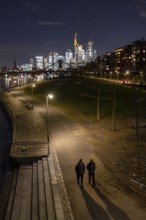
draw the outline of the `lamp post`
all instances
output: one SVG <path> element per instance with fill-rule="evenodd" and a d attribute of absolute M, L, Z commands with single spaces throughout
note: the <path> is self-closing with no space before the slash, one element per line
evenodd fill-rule
<path fill-rule="evenodd" d="M 14 99 L 15 97 L 15 88 L 16 80 L 14 80 Z"/>
<path fill-rule="evenodd" d="M 32 97 L 32 105 L 33 103 L 33 88 L 37 85 L 33 84 L 31 87 Z"/>
<path fill-rule="evenodd" d="M 100 118 L 99 104 L 100 100 L 100 90 L 98 88 L 97 93 L 97 120 L 101 119 Z"/>
<path fill-rule="evenodd" d="M 48 101 L 49 99 L 53 99 L 54 98 L 53 94 L 47 94 L 46 97 L 46 112 L 47 126 L 47 140 L 49 143 L 49 131 L 48 118 Z"/>
<path fill-rule="evenodd" d="M 116 93 L 114 93 L 113 98 L 113 126 L 112 130 L 115 130 L 115 115 L 116 101 Z"/>

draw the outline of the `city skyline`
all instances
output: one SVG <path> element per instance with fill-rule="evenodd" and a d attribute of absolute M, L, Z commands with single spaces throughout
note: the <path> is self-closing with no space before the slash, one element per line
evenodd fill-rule
<path fill-rule="evenodd" d="M 69 2 L 66 0 L 62 0 L 61 5 L 58 0 L 48 2 L 47 0 L 43 0 L 39 3 L 37 0 L 25 1 L 21 1 L 15 0 L 8 3 L 7 0 L 1 4 L 1 11 L 0 16 L 1 20 L 0 25 L 1 30 L 0 41 L 0 67 L 4 66 L 8 66 L 12 67 L 14 63 L 14 58 L 16 58 L 17 64 L 20 65 L 24 63 L 27 63 L 30 58 L 34 58 L 36 55 L 47 56 L 48 52 L 55 51 L 62 55 L 69 49 L 73 50 L 74 33 L 78 32 L 78 42 L 85 47 L 86 43 L 91 40 L 95 43 L 95 49 L 97 50 L 97 54 L 102 54 L 113 51 L 117 48 L 142 38 L 146 39 L 146 31 L 145 27 L 146 17 L 146 0 L 133 0 L 118 2 L 115 0 L 110 1 L 106 0 L 101 2 L 93 0 L 89 2 L 85 1 L 75 1 Z"/>

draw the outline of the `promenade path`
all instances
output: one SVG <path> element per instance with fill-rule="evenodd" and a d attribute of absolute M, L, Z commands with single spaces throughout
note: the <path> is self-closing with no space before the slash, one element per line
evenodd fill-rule
<path fill-rule="evenodd" d="M 7 103 L 8 108 L 13 114 L 15 122 L 13 143 L 10 157 L 17 159 L 22 157 L 22 164 L 31 157 L 38 158 L 52 153 L 58 172 L 58 179 L 60 178 L 63 187 L 59 187 L 62 189 L 64 195 L 69 199 L 68 203 L 71 204 L 71 211 L 73 211 L 74 220 L 146 220 L 146 209 L 138 203 L 126 193 L 116 186 L 116 182 L 113 178 L 113 174 L 110 174 L 102 159 L 110 154 L 116 156 L 115 147 L 121 147 L 119 146 L 114 146 L 114 143 L 118 143 L 117 134 L 112 134 L 113 137 L 111 141 L 111 132 L 109 129 L 105 130 L 89 122 L 78 123 L 72 116 L 67 115 L 55 108 L 49 105 L 49 119 L 50 143 L 47 142 L 46 124 L 45 120 L 46 114 L 46 107 L 44 102 L 40 104 L 35 101 L 34 109 L 30 110 L 25 107 L 25 103 L 31 101 L 31 97 L 27 97 L 23 92 L 23 88 L 16 88 L 15 98 L 13 93 L 8 91 L 3 94 L 3 98 Z M 88 183 L 87 171 L 85 174 L 84 188 L 82 189 L 77 185 L 74 167 L 79 158 L 81 157 L 86 165 L 90 158 L 93 158 L 97 166 L 96 173 L 96 188 L 92 188 Z M 22 150 L 24 146 L 27 148 L 27 152 L 23 152 Z M 115 170 L 115 175 L 118 175 L 117 170 Z M 119 134 L 122 138 L 123 133 Z M 109 162 L 112 162 L 109 157 Z M 103 156 L 104 152 L 107 154 Z"/>
<path fill-rule="evenodd" d="M 23 90 L 24 89 L 16 89 L 15 87 L 15 94 L 11 91 L 4 92 L 2 95 L 5 103 L 6 103 L 6 107 L 12 117 L 13 125 L 13 141 L 10 155 L 13 159 L 13 157 L 17 158 L 24 157 L 25 153 L 27 154 L 27 157 L 40 157 L 45 156 L 49 154 L 48 149 L 49 143 L 47 142 L 46 129 L 46 123 L 44 119 L 39 115 L 37 111 L 34 111 L 29 109 L 24 105 L 28 102 L 31 102 L 31 97 L 24 95 Z M 21 151 L 24 147 L 26 148 L 26 152 Z"/>

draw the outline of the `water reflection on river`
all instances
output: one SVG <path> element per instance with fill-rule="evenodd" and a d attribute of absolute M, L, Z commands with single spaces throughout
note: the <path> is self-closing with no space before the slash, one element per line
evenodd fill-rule
<path fill-rule="evenodd" d="M 2 179 L 8 164 L 9 160 L 9 155 L 11 144 L 12 136 L 12 132 L 11 127 L 10 120 L 8 120 L 8 116 L 6 112 L 0 102 L 0 184 L 1 186 Z"/>
<path fill-rule="evenodd" d="M 2 103 L 0 103 L 0 186 L 1 188 L 2 181 L 6 170 L 9 163 L 9 155 L 11 146 L 12 136 L 12 132 L 10 120 L 6 111 L 2 105 Z M 16 76 L 11 76 L 7 77 L 7 75 L 3 75 L 5 76 L 0 76 L 0 92 L 5 89 L 11 88 L 15 88 L 15 86 L 20 86 L 32 82 L 32 77 L 28 76 L 24 77 L 19 76 L 15 77 Z"/>
<path fill-rule="evenodd" d="M 4 110 L 0 102 L 0 182 L 1 184 L 1 180 L 2 174 L 8 161 L 9 149 L 10 151 L 11 143 L 11 128 L 7 113 Z M 45 79 L 44 78 L 43 74 L 37 75 L 32 76 L 31 74 L 23 73 L 24 74 L 20 73 L 12 75 L 4 74 L 0 75 L 0 93 L 2 90 L 9 89 L 15 89 L 16 86 L 20 86 L 25 85 L 30 83 L 34 83 L 43 79 Z"/>
<path fill-rule="evenodd" d="M 33 83 L 39 79 L 37 79 L 38 77 L 39 76 L 35 77 L 30 76 L 32 75 L 26 74 L 27 75 L 23 74 L 24 75 L 21 74 L 16 76 L 14 75 L 9 75 L 9 76 L 6 74 L 2 76 L 0 76 L 0 88 L 4 89 L 6 88 L 10 88 L 12 87 L 24 85 L 32 82 Z"/>

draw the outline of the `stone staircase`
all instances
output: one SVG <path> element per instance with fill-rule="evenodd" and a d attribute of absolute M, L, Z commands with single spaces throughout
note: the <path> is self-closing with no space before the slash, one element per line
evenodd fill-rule
<path fill-rule="evenodd" d="M 36 162 L 33 162 L 32 165 L 20 165 L 20 167 L 14 171 L 7 207 L 5 215 L 5 220 L 32 220 L 61 220 L 70 219 L 65 217 L 64 208 L 62 204 L 60 192 L 58 185 L 54 167 L 53 163 L 53 159 L 50 155 L 49 157 L 44 157 Z"/>

